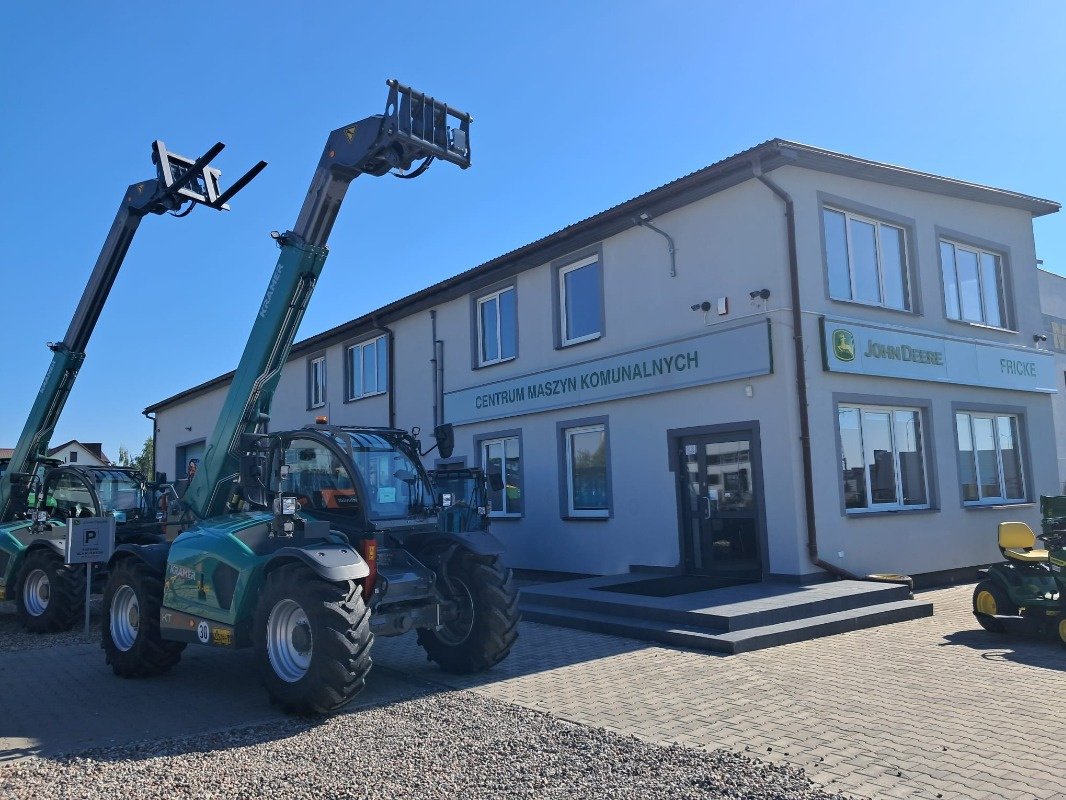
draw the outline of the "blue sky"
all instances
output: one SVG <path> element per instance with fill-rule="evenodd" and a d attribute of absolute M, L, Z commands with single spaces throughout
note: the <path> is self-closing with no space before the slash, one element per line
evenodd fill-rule
<path fill-rule="evenodd" d="M 1033 2 L 735 3 L 662 2 L 284 3 L 250 3 L 122 4 L 25 3 L 8 7 L 0 37 L 0 233 L 0 294 L 6 333 L 0 357 L 0 447 L 14 444 L 50 358 L 44 342 L 61 339 L 127 185 L 154 176 L 148 145 L 158 137 L 175 151 L 194 157 L 219 139 L 229 146 L 216 163 L 230 181 L 261 157 L 271 165 L 223 214 L 200 208 L 186 219 L 150 216 L 143 222 L 94 336 L 81 374 L 52 442 L 101 440 L 113 458 L 122 443 L 136 452 L 151 428 L 140 412 L 149 404 L 235 367 L 277 254 L 267 232 L 292 226 L 328 131 L 383 110 L 386 77 L 394 77 L 473 113 L 474 166 L 465 172 L 440 164 L 416 181 L 364 178 L 354 184 L 331 238 L 331 256 L 299 335 L 319 332 L 768 138 L 778 137 L 1061 201 L 1066 199 L 1061 146 L 1066 65 L 1060 54 L 1066 4 Z M 1059 213 L 1035 222 L 1038 255 L 1052 271 L 1066 272 L 1066 217 Z"/>

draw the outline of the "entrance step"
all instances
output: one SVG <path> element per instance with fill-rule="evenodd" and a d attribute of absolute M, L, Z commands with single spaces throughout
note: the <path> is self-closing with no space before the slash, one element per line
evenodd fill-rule
<path fill-rule="evenodd" d="M 930 616 L 934 613 L 932 603 L 901 600 L 732 631 L 722 631 L 690 624 L 676 624 L 656 619 L 638 618 L 623 614 L 560 607 L 524 600 L 522 604 L 523 619 L 531 621 L 726 654 L 737 654 L 872 627 Z"/>
<path fill-rule="evenodd" d="M 863 581 L 836 581 L 807 585 L 771 581 L 724 587 L 669 596 L 649 596 L 611 590 L 620 585 L 646 580 L 646 575 L 623 574 L 523 587 L 519 606 L 527 620 L 724 653 L 739 653 L 878 625 L 932 615 L 932 603 L 913 601 L 907 586 Z"/>

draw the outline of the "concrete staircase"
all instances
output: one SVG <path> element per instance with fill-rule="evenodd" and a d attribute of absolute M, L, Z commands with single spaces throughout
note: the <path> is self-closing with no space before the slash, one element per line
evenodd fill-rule
<path fill-rule="evenodd" d="M 602 588 L 647 579 L 648 575 L 626 574 L 528 586 L 522 589 L 520 607 L 526 620 L 703 650 L 734 654 L 933 615 L 932 603 L 912 600 L 907 586 L 860 581 L 836 581 L 804 586 L 780 582 L 761 582 L 667 597 L 653 597 L 602 590 Z"/>

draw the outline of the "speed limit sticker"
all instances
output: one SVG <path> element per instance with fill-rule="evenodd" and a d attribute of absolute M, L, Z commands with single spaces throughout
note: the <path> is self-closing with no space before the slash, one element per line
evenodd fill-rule
<path fill-rule="evenodd" d="M 201 643 L 208 644 L 210 637 L 210 627 L 206 621 L 201 621 L 197 628 L 197 632 L 198 638 Z"/>

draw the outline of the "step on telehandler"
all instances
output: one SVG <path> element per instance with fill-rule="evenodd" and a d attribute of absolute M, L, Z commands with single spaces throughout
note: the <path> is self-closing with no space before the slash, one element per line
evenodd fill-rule
<path fill-rule="evenodd" d="M 254 647 L 260 675 L 271 699 L 293 714 L 331 713 L 352 699 L 365 684 L 374 634 L 395 635 L 415 630 L 428 656 L 446 669 L 465 672 L 489 667 L 506 656 L 517 635 L 517 597 L 509 571 L 500 564 L 501 544 L 484 529 L 442 531 L 439 499 L 420 460 L 419 444 L 412 434 L 397 429 L 315 425 L 296 431 L 267 432 L 271 402 L 291 345 L 327 255 L 326 242 L 349 184 L 359 175 L 416 177 L 435 159 L 470 166 L 469 115 L 391 80 L 385 111 L 330 133 L 294 230 L 271 233 L 281 252 L 199 468 L 182 498 L 186 528 L 173 543 L 118 546 L 104 596 L 103 648 L 115 674 L 127 677 L 156 675 L 174 666 L 188 643 L 225 648 Z M 450 426 L 439 426 L 434 432 L 443 456 L 451 455 L 453 436 Z"/>
<path fill-rule="evenodd" d="M 85 357 L 86 348 L 142 218 L 150 214 L 184 216 L 198 205 L 220 210 L 267 165 L 261 161 L 224 192 L 219 186 L 220 172 L 209 164 L 225 147 L 220 141 L 196 161 L 168 151 L 162 140 L 151 145 L 157 178 L 135 183 L 127 189 L 63 341 L 49 345 L 53 358 L 13 453 L 0 475 L 0 599 L 15 599 L 19 621 L 29 630 L 42 633 L 69 630 L 83 614 L 86 569 L 64 564 L 67 519 L 111 516 L 116 519 L 116 541 L 138 542 L 162 537 L 164 523 L 156 518 L 158 499 L 169 491 L 163 475 L 150 482 L 136 471 L 113 468 L 90 468 L 62 465 L 47 457 L 48 444 Z M 96 579 L 101 581 L 104 573 L 97 570 Z"/>
<path fill-rule="evenodd" d="M 1040 500 L 1042 519 L 1040 539 L 1044 541 L 1046 548 L 1037 548 L 1037 536 L 1025 522 L 1001 522 L 998 527 L 998 544 L 1007 561 L 990 566 L 975 588 L 973 596 L 973 612 L 979 624 L 987 630 L 995 632 L 1022 631 L 1054 635 L 1066 648 L 1066 496 L 1042 496 Z"/>

